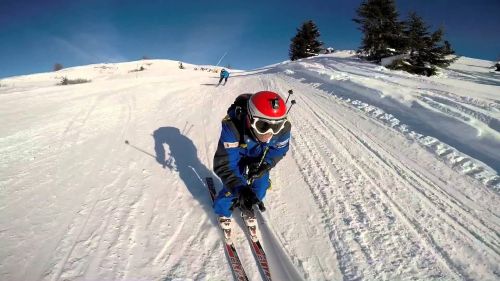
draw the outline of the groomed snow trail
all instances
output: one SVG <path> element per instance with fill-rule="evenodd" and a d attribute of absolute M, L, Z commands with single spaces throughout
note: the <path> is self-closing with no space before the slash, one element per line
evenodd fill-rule
<path fill-rule="evenodd" d="M 289 80 L 282 84 L 296 89 L 299 105 L 291 118 L 294 128 L 293 155 L 319 207 L 324 214 L 324 227 L 330 234 L 331 242 L 339 257 L 339 266 L 345 279 L 392 280 L 405 276 L 411 276 L 423 280 L 444 278 L 449 279 L 470 279 L 483 280 L 495 277 L 476 273 L 473 271 L 495 273 L 498 269 L 499 254 L 498 219 L 498 209 L 492 208 L 499 199 L 489 190 L 460 178 L 444 183 L 438 179 L 456 173 L 443 165 L 434 175 L 418 164 L 418 159 L 412 158 L 400 149 L 408 145 L 406 140 L 393 131 L 378 124 L 322 93 Z M 487 208 L 473 202 L 468 198 L 479 196 Z M 389 134 L 380 140 L 373 136 Z M 460 187 L 461 194 L 453 189 Z M 482 254 L 478 256 L 473 255 L 478 251 Z M 387 139 L 394 139 L 388 144 Z M 401 143 L 396 144 L 397 137 Z"/>
<path fill-rule="evenodd" d="M 325 68 L 315 60 L 282 64 L 251 72 L 234 72 L 226 86 L 215 87 L 217 74 L 193 70 L 194 66 L 185 63 L 186 70 L 177 70 L 177 62 L 156 60 L 120 64 L 87 66 L 66 70 L 62 73 L 47 73 L 1 80 L 0 101 L 0 162 L 1 209 L 0 224 L 0 280 L 228 280 L 232 278 L 207 192 L 201 179 L 212 174 L 212 158 L 217 145 L 221 120 L 227 108 L 238 94 L 268 89 L 284 93 L 293 88 L 297 103 L 291 111 L 292 135 L 290 152 L 272 172 L 273 185 L 266 198 L 267 211 L 259 218 L 264 247 L 275 280 L 498 280 L 500 276 L 500 200 L 490 171 L 486 167 L 466 173 L 456 167 L 474 159 L 466 158 L 454 166 L 444 158 L 456 153 L 436 154 L 437 144 L 429 137 L 414 138 L 391 119 L 369 114 L 378 110 L 366 100 L 361 104 L 345 98 L 359 91 L 371 92 L 371 74 L 390 79 L 388 72 L 381 74 L 371 66 L 338 59 L 339 69 L 331 70 L 336 58 L 328 58 Z M 238 219 L 235 226 L 236 248 L 251 280 L 262 280 L 243 228 L 243 223 Z M 498 115 L 494 106 L 481 110 L 486 97 L 456 97 L 456 103 L 479 105 L 474 110 L 495 119 Z M 315 78 L 320 68 L 339 78 L 355 74 L 366 76 L 368 80 L 353 80 L 352 85 Z M 62 74 L 74 77 L 93 79 L 92 83 L 70 86 L 54 86 Z M 398 74 L 394 76 L 402 88 L 412 84 L 429 88 L 428 81 Z M 146 71 L 130 73 L 143 64 Z M 448 98 L 453 91 L 451 87 L 443 90 Z"/>

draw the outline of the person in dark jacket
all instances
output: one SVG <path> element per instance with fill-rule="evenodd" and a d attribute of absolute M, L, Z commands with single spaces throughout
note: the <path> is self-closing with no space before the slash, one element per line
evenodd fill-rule
<path fill-rule="evenodd" d="M 222 69 L 220 73 L 220 79 L 218 83 L 219 86 L 224 79 L 224 84 L 223 84 L 224 86 L 227 82 L 229 75 L 230 75 L 228 71 L 224 69 Z"/>
<path fill-rule="evenodd" d="M 227 111 L 227 115 L 222 121 L 222 130 L 213 162 L 214 171 L 223 183 L 223 187 L 216 197 L 214 204 L 214 212 L 219 215 L 219 222 L 224 230 L 230 228 L 232 210 L 237 206 L 241 209 L 243 214 L 253 215 L 253 208 L 256 204 L 263 208 L 262 202 L 270 185 L 269 172 L 285 155 L 289 149 L 289 142 L 291 135 L 291 125 L 287 118 L 287 107 L 285 102 L 279 94 L 269 91 L 261 91 L 254 94 L 244 94 L 239 96 Z"/>

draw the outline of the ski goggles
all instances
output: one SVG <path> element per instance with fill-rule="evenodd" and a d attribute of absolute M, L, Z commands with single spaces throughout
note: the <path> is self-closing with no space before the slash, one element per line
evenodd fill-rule
<path fill-rule="evenodd" d="M 255 132 L 262 135 L 266 134 L 271 133 L 274 135 L 278 134 L 284 127 L 287 120 L 286 118 L 277 120 L 272 120 L 256 117 L 251 117 L 250 119 L 250 123 L 251 127 L 255 130 Z"/>

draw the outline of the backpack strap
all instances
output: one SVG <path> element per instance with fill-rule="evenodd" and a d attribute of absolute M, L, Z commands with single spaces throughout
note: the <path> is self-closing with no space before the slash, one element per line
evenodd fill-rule
<path fill-rule="evenodd" d="M 240 146 L 246 146 L 244 138 L 245 133 L 246 129 L 246 119 L 248 103 L 249 98 L 253 94 L 240 94 L 235 100 L 231 106 L 227 109 L 228 116 L 231 120 L 234 125 L 233 127 L 237 132 L 239 136 L 239 140 Z"/>

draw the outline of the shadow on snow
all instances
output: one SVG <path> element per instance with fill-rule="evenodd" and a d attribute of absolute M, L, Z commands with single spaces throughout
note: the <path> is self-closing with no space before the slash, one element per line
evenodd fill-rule
<path fill-rule="evenodd" d="M 212 207 L 212 202 L 209 196 L 209 192 L 205 186 L 204 178 L 211 175 L 214 179 L 214 183 L 216 186 L 221 184 L 219 179 L 214 174 L 214 173 L 202 164 L 197 155 L 197 149 L 193 142 L 177 128 L 173 127 L 162 127 L 154 131 L 153 135 L 155 143 L 156 160 L 163 168 L 167 168 L 173 171 L 178 171 L 180 177 L 184 182 L 188 190 L 195 200 L 199 202 L 208 215 L 212 223 L 218 227 L 217 219 Z M 245 226 L 240 218 L 234 221 L 242 230 Z M 168 145 L 170 153 L 167 156 L 164 144 Z M 173 280 L 177 280 L 176 278 L 166 277 L 162 281 Z M 197 280 L 200 278 L 193 278 Z"/>
<path fill-rule="evenodd" d="M 197 155 L 197 150 L 193 142 L 186 136 L 182 134 L 178 128 L 172 127 L 161 127 L 154 131 L 153 135 L 155 144 L 156 161 L 163 167 L 179 173 L 179 177 L 182 179 L 193 198 L 199 202 L 208 214 L 213 214 L 211 201 L 204 180 L 208 176 L 213 176 L 212 172 L 202 164 Z M 164 144 L 168 145 L 170 153 L 166 155 Z"/>

